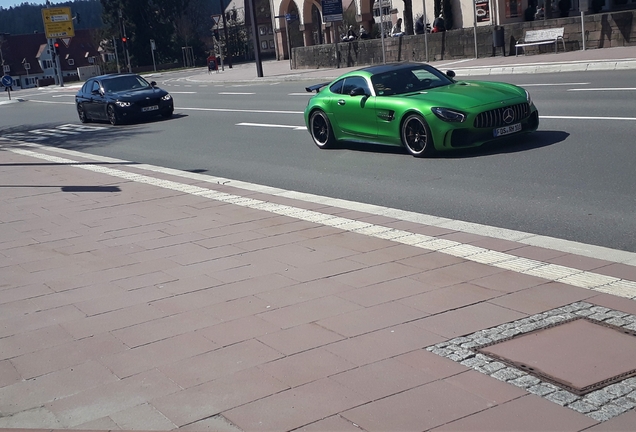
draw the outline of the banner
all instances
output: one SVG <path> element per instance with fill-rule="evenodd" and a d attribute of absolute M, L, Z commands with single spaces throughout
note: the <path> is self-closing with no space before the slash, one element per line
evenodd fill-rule
<path fill-rule="evenodd" d="M 476 0 L 475 3 L 477 19 L 477 23 L 490 21 L 489 0 Z"/>

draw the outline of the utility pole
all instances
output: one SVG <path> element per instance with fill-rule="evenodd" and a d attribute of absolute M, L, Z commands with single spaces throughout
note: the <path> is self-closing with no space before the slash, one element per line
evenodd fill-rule
<path fill-rule="evenodd" d="M 251 16 L 252 26 L 252 36 L 254 48 L 254 52 L 257 71 L 257 77 L 263 77 L 263 72 L 262 65 L 260 57 L 260 46 L 257 27 L 255 1 L 253 0 L 248 0 L 249 10 Z M 291 59 L 291 52 L 290 57 Z"/>

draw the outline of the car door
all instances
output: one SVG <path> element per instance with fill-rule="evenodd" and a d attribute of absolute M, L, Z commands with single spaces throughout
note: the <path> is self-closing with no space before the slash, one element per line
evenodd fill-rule
<path fill-rule="evenodd" d="M 102 118 L 101 114 L 96 112 L 95 96 L 94 91 L 99 89 L 99 83 L 95 80 L 89 80 L 86 85 L 86 90 L 83 95 L 83 106 L 85 111 L 89 116 L 91 118 Z"/>
<path fill-rule="evenodd" d="M 338 126 L 342 132 L 352 137 L 371 138 L 377 136 L 377 125 L 375 111 L 375 97 L 372 93 L 367 79 L 361 76 L 344 77 L 344 82 L 341 88 L 341 92 L 337 95 L 333 109 Z M 364 94 L 360 94 L 352 96 L 351 91 L 355 89 L 363 89 Z"/>
<path fill-rule="evenodd" d="M 93 116 L 97 118 L 103 119 L 107 119 L 106 112 L 106 106 L 107 100 L 102 87 L 99 81 L 95 80 L 95 81 L 91 90 L 91 104 Z"/>

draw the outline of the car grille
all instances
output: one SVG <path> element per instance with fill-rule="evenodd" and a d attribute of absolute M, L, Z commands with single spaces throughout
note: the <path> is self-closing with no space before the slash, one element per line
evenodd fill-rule
<path fill-rule="evenodd" d="M 145 99 L 135 102 L 136 105 L 140 107 L 145 107 L 149 106 L 158 105 L 160 104 L 160 98 L 153 98 L 149 99 Z"/>
<path fill-rule="evenodd" d="M 529 116 L 529 103 L 522 103 L 506 107 L 503 107 L 481 113 L 476 116 L 474 123 L 474 128 L 492 128 L 504 126 L 518 122 Z M 509 108 L 511 108 L 513 112 L 513 119 L 507 122 L 504 122 L 504 111 Z"/>

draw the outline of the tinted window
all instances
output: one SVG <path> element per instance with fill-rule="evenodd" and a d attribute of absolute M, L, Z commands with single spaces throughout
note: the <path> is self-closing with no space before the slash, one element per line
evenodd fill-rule
<path fill-rule="evenodd" d="M 338 80 L 338 81 L 331 85 L 330 88 L 329 88 L 332 93 L 340 94 L 342 90 L 342 87 L 344 83 L 344 80 Z"/>
<path fill-rule="evenodd" d="M 142 89 L 149 88 L 150 84 L 146 80 L 139 76 L 124 76 L 112 78 L 104 80 L 103 84 L 104 90 L 108 93 Z"/>
<path fill-rule="evenodd" d="M 96 81 L 92 81 L 91 92 L 94 91 L 98 91 L 100 90 L 100 86 L 98 82 Z"/>
<path fill-rule="evenodd" d="M 371 79 L 375 90 L 378 96 L 384 96 L 422 91 L 436 87 L 445 86 L 454 82 L 444 74 L 436 69 L 427 65 L 408 67 L 392 70 L 374 75 Z"/>
<path fill-rule="evenodd" d="M 82 86 L 81 91 L 83 93 L 87 93 L 89 92 L 92 85 L 93 80 L 89 80 Z"/>
<path fill-rule="evenodd" d="M 345 94 L 349 94 L 354 89 L 359 87 L 364 89 L 366 94 L 370 94 L 369 87 L 366 80 L 361 77 L 356 76 L 350 77 L 345 78 L 342 93 Z"/>

